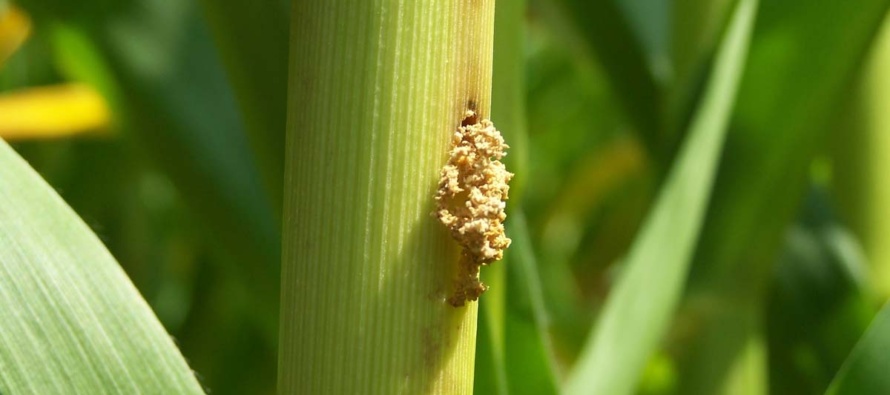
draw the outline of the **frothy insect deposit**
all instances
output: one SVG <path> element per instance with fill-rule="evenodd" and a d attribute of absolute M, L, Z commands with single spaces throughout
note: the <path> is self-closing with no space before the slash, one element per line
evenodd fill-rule
<path fill-rule="evenodd" d="M 513 176 L 500 160 L 505 156 L 508 146 L 499 132 L 488 119 L 479 120 L 474 111 L 467 111 L 465 119 L 452 136 L 449 158 L 441 173 L 436 196 L 437 208 L 434 214 L 442 224 L 448 228 L 452 236 L 462 247 L 455 287 L 448 301 L 454 307 L 462 306 L 468 301 L 475 301 L 488 287 L 479 280 L 480 267 L 501 259 L 504 251 L 512 241 L 506 237 L 503 223 L 506 218 L 505 207 L 509 189 L 508 183 Z"/>

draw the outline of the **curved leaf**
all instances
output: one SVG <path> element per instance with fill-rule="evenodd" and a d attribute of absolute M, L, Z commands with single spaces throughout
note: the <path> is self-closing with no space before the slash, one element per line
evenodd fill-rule
<path fill-rule="evenodd" d="M 827 394 L 837 395 L 852 394 L 879 394 L 890 393 L 890 375 L 887 375 L 887 367 L 890 362 L 890 304 L 887 304 L 875 318 L 867 331 L 855 347 L 830 386 Z"/>
<path fill-rule="evenodd" d="M 201 394 L 201 388 L 170 337 L 115 260 L 88 227 L 38 175 L 5 143 L 0 140 L 0 393 L 9 394 L 43 393 L 156 393 Z"/>

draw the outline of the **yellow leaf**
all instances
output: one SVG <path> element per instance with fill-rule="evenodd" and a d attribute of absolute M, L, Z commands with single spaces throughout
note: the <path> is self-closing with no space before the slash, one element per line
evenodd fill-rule
<path fill-rule="evenodd" d="M 31 23 L 27 15 L 22 12 L 18 9 L 11 6 L 5 9 L 0 8 L 0 68 L 4 64 L 7 59 L 14 53 L 29 36 Z"/>
<path fill-rule="evenodd" d="M 67 84 L 29 89 L 0 95 L 0 138 L 11 140 L 55 138 L 80 134 L 87 132 L 106 133 L 110 116 L 106 102 L 96 90 L 89 86 L 81 84 Z"/>

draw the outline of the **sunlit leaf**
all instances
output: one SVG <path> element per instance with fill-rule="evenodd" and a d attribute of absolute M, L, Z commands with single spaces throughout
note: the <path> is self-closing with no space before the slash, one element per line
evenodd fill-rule
<path fill-rule="evenodd" d="M 201 388 L 173 342 L 126 275 L 94 234 L 44 181 L 5 143 L 0 141 L 0 277 L 0 394 L 71 393 L 161 393 L 194 394 L 203 393 Z"/>

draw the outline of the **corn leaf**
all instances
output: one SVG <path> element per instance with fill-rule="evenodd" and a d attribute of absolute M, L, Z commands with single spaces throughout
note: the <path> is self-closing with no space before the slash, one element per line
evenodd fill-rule
<path fill-rule="evenodd" d="M 0 140 L 0 394 L 44 393 L 159 393 L 200 394 L 202 390 L 174 343 L 115 260 L 86 225 L 39 176 L 5 143 Z"/>

